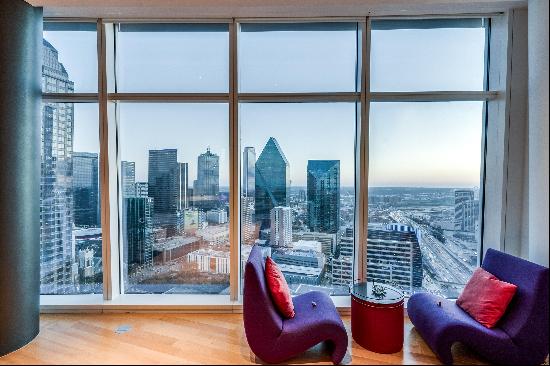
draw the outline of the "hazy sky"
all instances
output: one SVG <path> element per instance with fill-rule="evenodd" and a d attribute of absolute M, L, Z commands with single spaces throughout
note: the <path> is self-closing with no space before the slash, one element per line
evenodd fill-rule
<path fill-rule="evenodd" d="M 419 186 L 458 187 L 479 185 L 481 154 L 482 102 L 455 102 L 451 103 L 375 103 L 371 104 L 370 159 L 370 186 Z M 239 83 L 242 92 L 355 91 L 356 38 L 354 30 L 324 31 L 309 31 L 298 32 L 242 32 L 239 38 Z M 476 28 L 457 29 L 372 31 L 371 80 L 373 91 L 455 90 L 483 90 L 484 30 Z M 120 32 L 118 41 L 118 90 L 129 92 L 228 92 L 228 37 L 226 32 L 148 33 Z M 307 159 L 335 159 L 341 161 L 341 185 L 353 185 L 354 166 L 355 103 L 241 104 L 239 110 L 241 125 L 241 147 L 254 145 L 258 157 L 269 136 L 277 138 L 290 164 L 293 185 L 305 185 Z M 228 104 L 151 104 L 125 103 L 120 108 L 120 151 L 122 160 L 136 161 L 136 180 L 147 180 L 147 149 L 177 148 L 179 161 L 190 163 L 190 182 L 196 178 L 197 156 L 209 147 L 220 156 L 220 185 L 228 185 Z M 95 32 L 45 32 L 45 37 L 58 49 L 60 60 L 66 68 L 77 92 L 89 92 L 97 89 Z M 99 151 L 97 104 L 80 104 L 75 107 L 75 151 Z"/>

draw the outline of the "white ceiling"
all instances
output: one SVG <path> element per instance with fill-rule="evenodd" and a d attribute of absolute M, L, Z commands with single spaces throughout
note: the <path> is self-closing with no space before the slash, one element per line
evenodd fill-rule
<path fill-rule="evenodd" d="M 87 1 L 77 0 L 26 0 L 33 5 L 44 7 L 44 15 L 51 17 L 133 18 L 193 18 L 197 17 L 212 18 L 253 17 L 316 17 L 384 15 L 447 14 L 497 12 L 512 8 L 527 6 L 527 0 L 91 0 Z"/>

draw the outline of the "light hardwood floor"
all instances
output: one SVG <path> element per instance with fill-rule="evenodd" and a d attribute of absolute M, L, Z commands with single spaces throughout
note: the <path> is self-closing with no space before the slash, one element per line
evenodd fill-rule
<path fill-rule="evenodd" d="M 246 343 L 241 314 L 57 314 L 50 314 L 41 316 L 41 331 L 38 337 L 27 346 L 0 359 L 0 364 L 242 364 L 261 363 L 252 353 Z M 384 355 L 370 352 L 356 344 L 350 337 L 348 352 L 344 360 L 344 364 L 439 364 L 438 360 L 423 341 L 408 319 L 405 319 L 405 341 L 403 350 L 397 354 Z M 321 345 L 288 362 L 294 364 L 305 364 L 309 363 L 330 364 L 330 359 L 325 349 Z M 456 364 L 483 364 L 481 360 L 459 343 L 453 347 Z M 343 319 L 349 334 L 350 326 L 350 318 L 346 315 Z M 129 326 L 129 331 L 121 333 L 115 331 L 122 326 Z"/>

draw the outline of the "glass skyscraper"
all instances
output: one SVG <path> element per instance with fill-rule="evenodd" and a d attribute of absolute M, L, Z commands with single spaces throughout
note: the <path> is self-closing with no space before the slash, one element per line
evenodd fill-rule
<path fill-rule="evenodd" d="M 124 209 L 125 213 L 123 221 L 124 225 L 123 229 L 126 234 L 124 257 L 124 263 L 127 263 L 130 268 L 135 265 L 142 266 L 153 265 L 153 242 L 154 244 L 152 215 L 153 201 L 151 198 L 139 197 L 128 197 L 124 199 Z"/>
<path fill-rule="evenodd" d="M 177 184 L 177 173 L 178 169 L 177 154 L 177 149 L 165 149 L 161 150 L 149 150 L 148 179 L 148 187 L 149 197 L 154 198 L 154 214 L 168 214 L 175 213 L 177 208 L 177 199 L 178 195 Z"/>
<path fill-rule="evenodd" d="M 75 255 L 72 243 L 72 233 L 74 221 L 73 210 L 73 183 L 72 164 L 74 125 L 74 108 L 72 103 L 44 103 L 42 110 L 41 145 L 41 178 L 40 189 L 41 193 L 40 214 L 41 233 L 40 231 L 41 287 L 41 293 L 71 293 L 74 289 L 74 278 L 78 273 L 73 267 L 75 260 Z M 52 93 L 74 93 L 74 86 L 63 64 L 59 62 L 57 50 L 49 42 L 43 40 L 42 90 Z"/>
<path fill-rule="evenodd" d="M 197 178 L 194 183 L 194 203 L 196 207 L 206 210 L 216 208 L 219 204 L 219 156 L 211 152 L 209 147 L 206 152 L 198 156 L 197 173 Z"/>
<path fill-rule="evenodd" d="M 77 227 L 100 227 L 99 194 L 99 175 L 98 177 L 99 162 L 97 153 L 81 152 L 73 152 L 73 182 L 74 204 L 74 222 Z"/>
<path fill-rule="evenodd" d="M 122 197 L 132 197 L 136 195 L 135 178 L 135 162 L 125 161 L 121 161 L 121 181 Z"/>
<path fill-rule="evenodd" d="M 256 163 L 255 170 L 255 218 L 256 222 L 260 222 L 262 228 L 270 228 L 270 214 L 272 209 L 277 206 L 289 206 L 290 184 L 290 170 L 288 161 L 275 138 L 270 137 Z"/>
<path fill-rule="evenodd" d="M 315 232 L 338 233 L 340 222 L 340 160 L 309 160 L 307 167 L 307 195 L 308 217 L 308 226 L 310 230 Z"/>
<path fill-rule="evenodd" d="M 243 168 L 242 187 L 241 191 L 243 196 L 248 197 L 254 198 L 255 192 L 255 174 L 256 156 L 255 147 L 245 147 L 243 153 L 243 159 L 242 164 Z"/>

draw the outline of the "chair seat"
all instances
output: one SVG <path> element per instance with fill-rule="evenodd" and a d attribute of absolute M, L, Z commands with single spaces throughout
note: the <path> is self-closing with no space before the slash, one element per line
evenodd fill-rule
<path fill-rule="evenodd" d="M 500 363 L 515 363 L 518 349 L 506 332 L 499 328 L 487 328 L 479 323 L 465 312 L 453 301 L 447 300 L 429 293 L 419 293 L 412 295 L 407 304 L 408 314 L 412 322 L 425 341 L 444 363 L 452 365 L 452 355 L 450 350 L 453 343 L 458 341 L 465 344 L 486 358 L 496 360 Z"/>
<path fill-rule="evenodd" d="M 299 333 L 314 327 L 325 326 L 343 327 L 342 321 L 330 297 L 325 293 L 317 291 L 311 291 L 311 292 L 297 296 L 293 298 L 294 308 L 296 314 L 294 318 L 283 320 L 283 334 Z"/>

